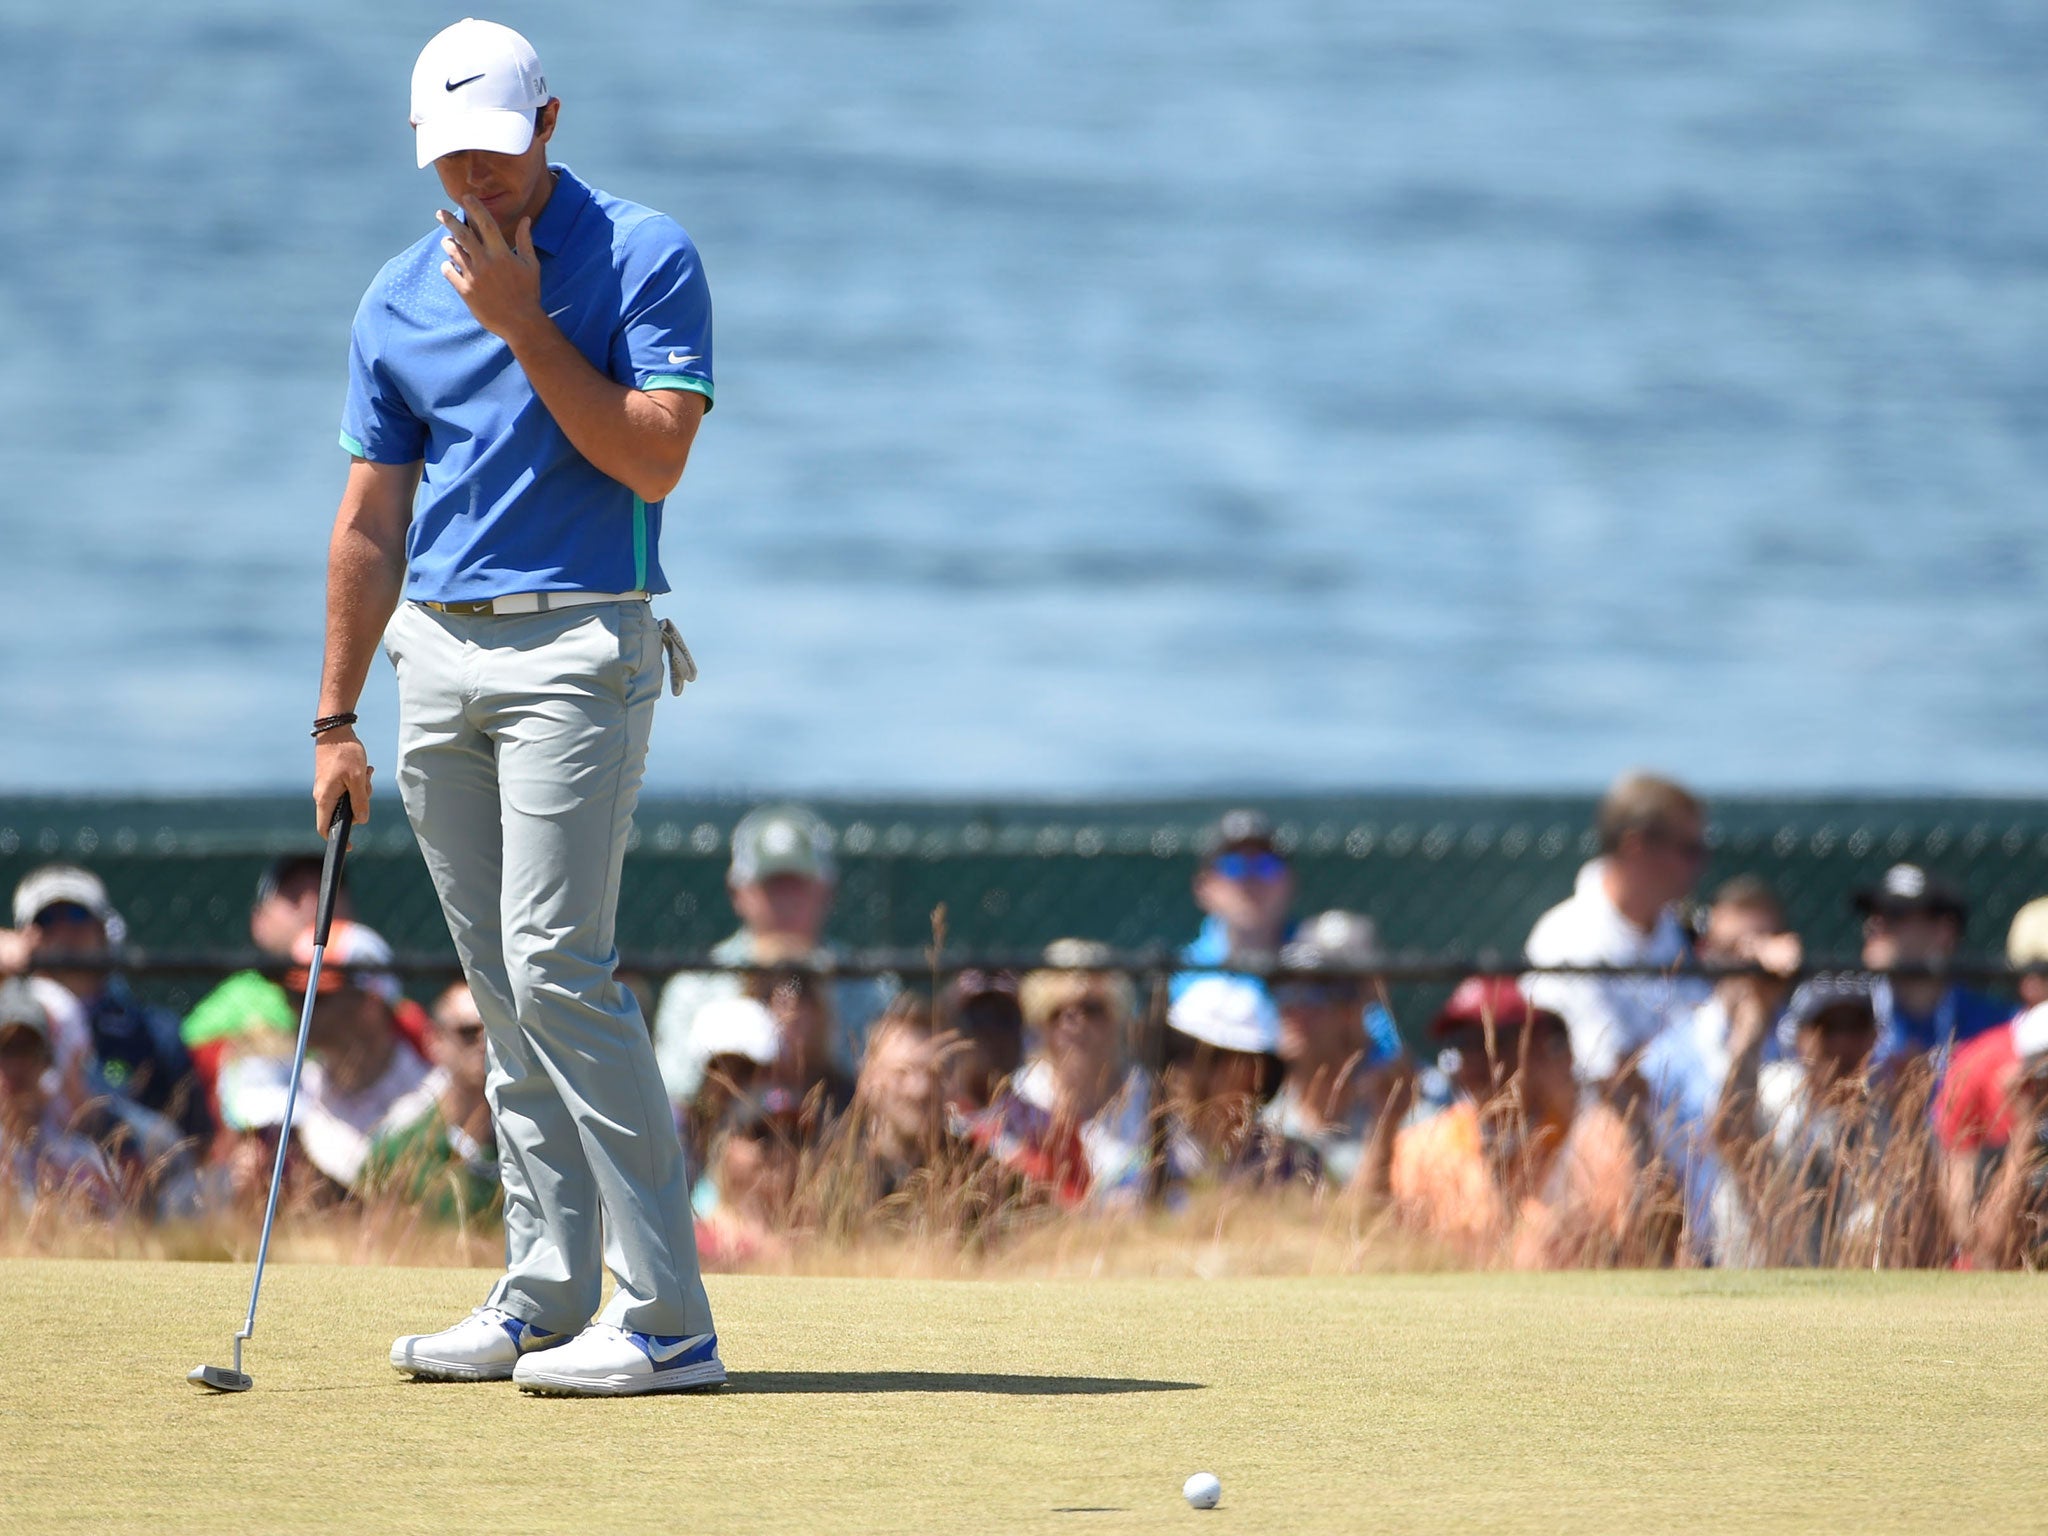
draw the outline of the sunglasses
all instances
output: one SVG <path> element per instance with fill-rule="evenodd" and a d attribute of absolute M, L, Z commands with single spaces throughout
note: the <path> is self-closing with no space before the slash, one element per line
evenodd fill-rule
<path fill-rule="evenodd" d="M 1214 872 L 1227 879 L 1242 881 L 1249 880 L 1272 882 L 1281 878 L 1289 871 L 1287 861 L 1277 854 L 1269 851 L 1252 853 L 1228 852 L 1218 855 L 1211 866 Z"/>
<path fill-rule="evenodd" d="M 1051 1018 L 1055 1019 L 1067 1013 L 1075 1013 L 1084 1018 L 1098 1021 L 1110 1018 L 1111 1011 L 1107 1001 L 1097 996 L 1085 995 L 1063 1003 L 1051 1012 Z"/>

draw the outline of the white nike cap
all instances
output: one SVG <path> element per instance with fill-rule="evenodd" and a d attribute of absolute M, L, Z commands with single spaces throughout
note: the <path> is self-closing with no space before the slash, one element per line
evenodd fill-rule
<path fill-rule="evenodd" d="M 531 145 L 538 109 L 551 99 L 535 49 L 520 33 L 498 23 L 466 18 L 435 35 L 421 52 L 412 73 L 410 120 L 415 129 L 418 165 L 423 168 L 444 154 L 468 149 L 518 155 Z"/>
<path fill-rule="evenodd" d="M 1230 975 L 1208 975 L 1193 981 L 1171 1005 L 1166 1022 L 1177 1032 L 1222 1050 L 1248 1054 L 1271 1054 L 1277 1052 L 1281 1027 L 1276 1008 L 1263 987 L 1249 978 Z"/>

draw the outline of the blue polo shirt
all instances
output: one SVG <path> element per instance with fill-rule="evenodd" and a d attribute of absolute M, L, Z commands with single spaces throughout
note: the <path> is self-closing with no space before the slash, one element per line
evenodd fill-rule
<path fill-rule="evenodd" d="M 438 227 L 385 266 L 368 289 L 354 319 L 341 445 L 353 455 L 387 465 L 425 461 L 407 544 L 406 599 L 471 602 L 526 591 L 667 591 L 658 556 L 662 502 L 647 503 L 582 457 L 536 395 L 506 343 L 480 326 L 440 269 L 445 258 Z M 713 397 L 711 307 L 696 249 L 685 231 L 667 216 L 592 189 L 560 165 L 556 186 L 530 232 L 541 269 L 541 303 L 556 325 L 601 374 L 639 390 L 680 389 Z"/>

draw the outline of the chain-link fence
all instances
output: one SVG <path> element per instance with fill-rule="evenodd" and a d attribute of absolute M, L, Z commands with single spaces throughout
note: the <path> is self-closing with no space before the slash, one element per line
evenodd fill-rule
<path fill-rule="evenodd" d="M 1200 920 L 1190 893 L 1204 831 L 1232 801 L 999 804 L 830 800 L 811 802 L 835 829 L 842 879 L 831 937 L 848 947 L 922 949 L 932 941 L 933 913 L 943 905 L 948 954 L 1028 951 L 1070 934 L 1137 950 L 1185 941 Z M 1407 955 L 1516 955 L 1538 914 L 1570 893 L 1579 865 L 1591 855 L 1592 796 L 1408 795 L 1261 799 L 1297 869 L 1302 913 L 1338 906 L 1371 914 L 1389 951 Z M 1895 861 L 1911 860 L 1956 880 L 1971 902 L 1967 947 L 1978 958 L 1996 958 L 2013 911 L 2048 888 L 2048 800 L 1722 798 L 1710 804 L 1710 861 L 1700 891 L 1740 872 L 1764 877 L 1815 954 L 1853 953 L 1859 935 L 1850 897 Z M 10 886 L 36 864 L 63 858 L 97 870 L 143 950 L 243 949 L 252 888 L 266 861 L 280 852 L 317 849 L 309 805 L 301 796 L 169 800 L 56 798 L 0 800 L 0 881 Z M 618 939 L 625 954 L 659 968 L 662 957 L 703 951 L 736 926 L 724 887 L 731 831 L 749 801 L 644 801 L 625 870 Z M 413 837 L 388 795 L 354 839 L 350 875 L 358 913 L 405 954 L 449 954 L 447 934 Z M 1420 984 L 1397 993 L 1397 1011 L 1411 1030 L 1443 990 Z M 175 1006 L 186 996 L 174 979 L 159 994 Z"/>

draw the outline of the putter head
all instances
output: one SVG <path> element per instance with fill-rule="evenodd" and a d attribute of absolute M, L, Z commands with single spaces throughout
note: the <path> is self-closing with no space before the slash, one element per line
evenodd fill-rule
<path fill-rule="evenodd" d="M 254 1385 L 251 1376 L 241 1371 L 210 1365 L 202 1365 L 193 1369 L 187 1376 L 191 1383 L 218 1392 L 226 1393 L 247 1391 Z"/>

